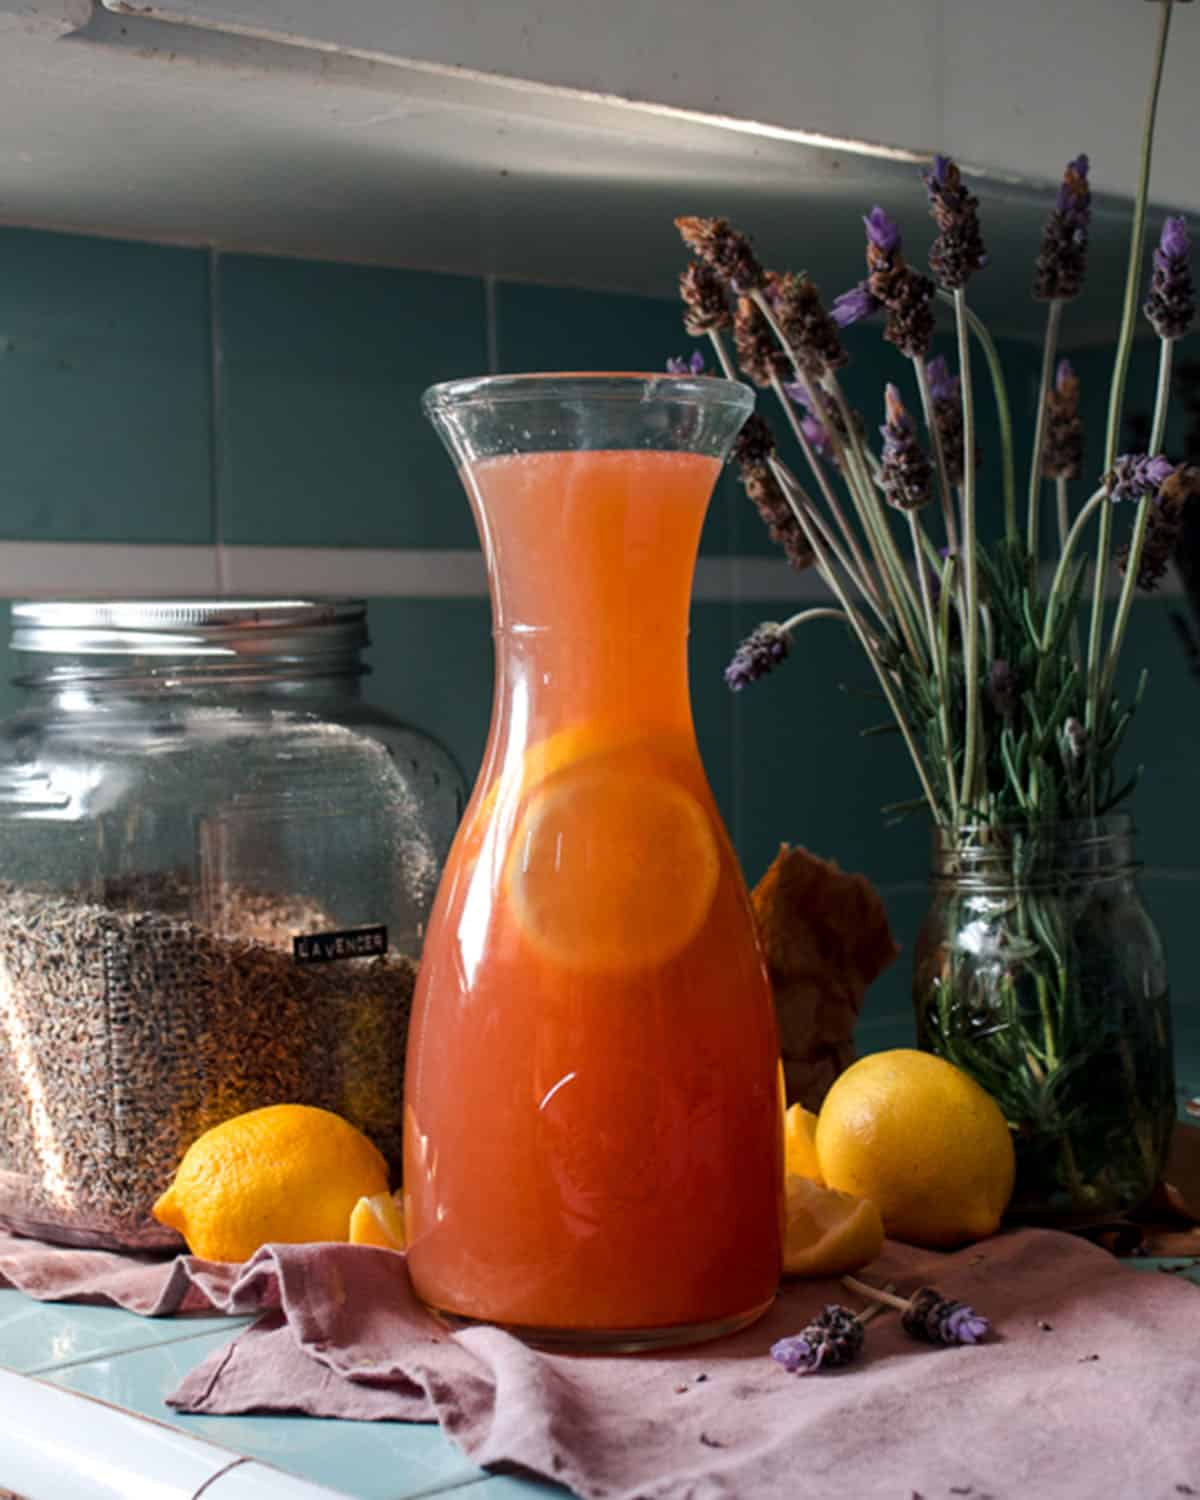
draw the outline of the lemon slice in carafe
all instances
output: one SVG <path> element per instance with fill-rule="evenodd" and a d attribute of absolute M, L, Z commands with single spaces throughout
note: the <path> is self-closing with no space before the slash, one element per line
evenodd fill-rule
<path fill-rule="evenodd" d="M 515 920 L 524 937 L 545 957 L 566 968 L 604 974 L 662 965 L 682 951 L 702 929 L 717 890 L 720 855 L 708 813 L 691 792 L 649 763 L 623 763 L 620 755 L 589 760 L 546 779 L 531 795 L 520 818 L 506 868 L 506 890 Z"/>

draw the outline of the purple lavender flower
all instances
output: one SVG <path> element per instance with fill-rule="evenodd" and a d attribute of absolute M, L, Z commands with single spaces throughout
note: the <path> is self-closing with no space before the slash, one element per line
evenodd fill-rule
<path fill-rule="evenodd" d="M 1200 494 L 1200 468 L 1187 464 L 1179 464 L 1161 482 L 1147 516 L 1147 526 L 1139 559 L 1136 580 L 1137 586 L 1147 592 L 1154 591 L 1165 575 L 1180 538 L 1188 505 Z M 1119 548 L 1115 558 L 1121 572 L 1127 572 L 1131 549 L 1127 544 Z"/>
<path fill-rule="evenodd" d="M 945 401 L 958 401 L 960 393 L 961 381 L 959 376 L 951 372 L 944 356 L 938 355 L 927 363 L 927 373 L 931 397 L 935 403 Z"/>
<path fill-rule="evenodd" d="M 930 252 L 929 263 L 936 279 L 943 288 L 953 291 L 964 287 L 972 274 L 986 265 L 988 259 L 980 231 L 977 212 L 978 200 L 964 187 L 958 165 L 947 157 L 937 155 L 931 170 L 923 175 L 932 213 L 939 231 Z"/>
<path fill-rule="evenodd" d="M 863 1324 L 853 1312 L 837 1304 L 830 1304 L 798 1334 L 778 1340 L 771 1348 L 770 1355 L 790 1373 L 808 1374 L 823 1368 L 832 1368 L 848 1364 L 860 1353 L 864 1343 L 865 1332 Z"/>
<path fill-rule="evenodd" d="M 1033 293 L 1036 300 L 1072 300 L 1082 289 L 1086 268 L 1091 210 L 1091 198 L 1088 176 L 1090 164 L 1087 156 L 1082 154 L 1067 164 L 1056 198 L 1055 206 L 1045 221 L 1039 254 L 1035 266 Z"/>
<path fill-rule="evenodd" d="M 902 245 L 902 236 L 898 226 L 878 204 L 863 219 L 869 242 L 884 254 L 890 256 L 900 250 Z"/>
<path fill-rule="evenodd" d="M 838 327 L 847 327 L 872 315 L 885 305 L 872 294 L 868 280 L 860 282 L 854 287 L 835 298 L 831 308 L 831 315 Z"/>
<path fill-rule="evenodd" d="M 927 369 L 933 413 L 933 421 L 939 435 L 948 479 L 952 485 L 961 484 L 964 472 L 964 433 L 960 377 L 951 372 L 943 356 L 937 356 L 927 364 Z M 978 464 L 978 446 L 975 459 Z"/>
<path fill-rule="evenodd" d="M 918 509 L 931 499 L 932 469 L 928 458 L 921 449 L 914 434 L 911 421 L 896 387 L 889 383 L 885 390 L 886 420 L 880 430 L 884 440 L 882 452 L 879 483 L 889 504 L 904 511 Z"/>
<path fill-rule="evenodd" d="M 920 1288 L 910 1299 L 908 1308 L 901 1314 L 902 1327 L 909 1336 L 932 1344 L 946 1346 L 978 1343 L 991 1332 L 991 1322 L 965 1303 L 943 1297 L 934 1287 Z"/>
<path fill-rule="evenodd" d="M 829 434 L 821 422 L 807 409 L 808 393 L 806 387 L 799 382 L 789 382 L 784 385 L 784 391 L 791 401 L 801 409 L 800 425 L 809 444 L 820 455 L 827 457 L 832 455 L 832 445 Z"/>
<path fill-rule="evenodd" d="M 729 688 L 736 692 L 766 675 L 787 658 L 790 643 L 788 636 L 776 622 L 763 622 L 739 646 L 724 672 L 724 680 Z"/>
<path fill-rule="evenodd" d="M 705 371 L 705 361 L 701 350 L 695 350 L 690 357 L 678 356 L 669 357 L 666 363 L 668 373 L 679 376 L 693 375 L 698 376 L 703 375 Z"/>
<path fill-rule="evenodd" d="M 1141 454 L 1127 454 L 1117 458 L 1114 469 L 1104 478 L 1109 497 L 1114 502 L 1138 500 L 1145 496 L 1156 496 L 1162 484 L 1174 474 L 1175 467 L 1166 457 Z"/>
<path fill-rule="evenodd" d="M 1166 218 L 1153 258 L 1154 264 L 1150 292 L 1142 310 L 1163 340 L 1178 339 L 1188 332 L 1195 315 L 1195 299 L 1190 267 L 1190 240 L 1185 219 L 1181 216 Z"/>
<path fill-rule="evenodd" d="M 1047 418 L 1042 457 L 1042 472 L 1045 478 L 1078 478 L 1083 468 L 1084 439 L 1082 419 L 1080 415 L 1080 382 L 1068 359 L 1062 358 L 1057 366 L 1055 384 L 1046 397 Z"/>

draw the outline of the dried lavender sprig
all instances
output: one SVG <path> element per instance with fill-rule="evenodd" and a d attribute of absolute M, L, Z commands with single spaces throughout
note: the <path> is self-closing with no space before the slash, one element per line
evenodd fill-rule
<path fill-rule="evenodd" d="M 957 395 L 958 381 L 955 377 L 955 396 L 953 402 L 953 434 L 950 429 L 951 419 L 948 411 L 942 411 L 951 404 L 944 399 L 941 403 L 935 398 L 931 371 L 937 360 L 928 364 L 922 359 L 914 359 L 913 364 L 938 477 L 938 487 L 946 544 L 951 551 L 957 551 L 958 541 L 952 485 L 955 481 L 951 471 L 951 459 L 947 451 L 948 439 L 953 435 L 961 473 L 961 442 L 962 420 L 961 397 Z"/>
<path fill-rule="evenodd" d="M 690 335 L 695 336 L 730 327 L 734 318 L 726 283 L 704 262 L 692 259 L 679 275 L 678 284 L 681 299 L 684 305 L 684 328 Z"/>
<path fill-rule="evenodd" d="M 1071 300 L 1078 296 L 1082 288 L 1086 270 L 1091 211 L 1091 196 L 1088 178 L 1090 164 L 1087 154 L 1082 154 L 1067 164 L 1056 198 L 1056 202 L 1045 223 L 1034 275 L 1033 297 L 1040 301 Z"/>
<path fill-rule="evenodd" d="M 756 386 L 770 388 L 775 380 L 783 381 L 791 379 L 795 362 L 783 345 L 758 299 L 742 295 L 737 301 L 733 327 L 734 345 L 740 369 Z"/>
<path fill-rule="evenodd" d="M 808 1374 L 823 1369 L 842 1367 L 856 1359 L 863 1347 L 865 1334 L 863 1322 L 849 1309 L 838 1304 L 829 1304 L 798 1334 L 778 1340 L 771 1346 L 770 1355 L 790 1373 Z"/>
<path fill-rule="evenodd" d="M 694 255 L 737 293 L 748 293 L 763 286 L 765 282 L 765 271 L 752 250 L 749 238 L 721 217 L 683 216 L 674 221 L 679 233 Z"/>
<path fill-rule="evenodd" d="M 1190 328 L 1195 316 L 1195 299 L 1190 264 L 1191 247 L 1185 219 L 1181 215 L 1165 219 L 1158 245 L 1153 254 L 1154 269 L 1149 295 L 1142 309 L 1161 339 L 1174 340 L 1183 337 Z"/>
<path fill-rule="evenodd" d="M 765 294 L 773 309 L 783 342 L 809 379 L 818 379 L 829 371 L 843 367 L 850 357 L 842 346 L 836 321 L 825 311 L 816 288 L 808 277 L 791 273 L 780 275 L 767 272 Z"/>
<path fill-rule="evenodd" d="M 844 404 L 835 370 L 829 369 L 824 377 L 842 412 L 845 441 L 830 416 L 821 386 L 807 378 L 798 357 L 791 358 L 797 382 L 815 416 L 829 435 L 835 461 L 851 493 L 875 561 L 882 586 L 895 614 L 910 653 L 916 661 L 923 661 L 925 654 L 920 647 L 920 626 L 915 595 L 862 458 L 860 438 Z M 773 384 L 825 500 L 852 548 L 865 578 L 871 575 L 824 472 L 788 402 L 782 379 L 776 378 Z M 769 299 L 760 290 L 752 297 L 780 344 L 787 349 L 787 342 Z M 872 223 L 868 219 L 868 234 L 872 233 Z"/>
<path fill-rule="evenodd" d="M 930 266 L 939 285 L 953 293 L 963 289 L 973 274 L 988 264 L 988 258 L 979 227 L 977 198 L 967 190 L 957 164 L 950 158 L 938 154 L 931 170 L 923 174 L 931 212 L 939 231 L 929 254 Z"/>
<path fill-rule="evenodd" d="M 901 1325 L 911 1338 L 941 1346 L 976 1345 L 991 1332 L 990 1320 L 965 1303 L 944 1297 L 933 1287 L 923 1287 L 911 1296 L 907 1308 L 901 1315 Z"/>
<path fill-rule="evenodd" d="M 903 511 L 919 509 L 931 500 L 932 465 L 917 441 L 911 421 L 895 385 L 890 383 L 885 387 L 886 419 L 880 430 L 884 440 L 879 484 L 889 504 Z"/>
<path fill-rule="evenodd" d="M 1031 586 L 1036 582 L 1038 563 L 1039 525 L 1039 510 L 1041 491 L 1044 478 L 1042 458 L 1047 424 L 1049 393 L 1052 387 L 1063 302 L 1057 298 L 1048 304 L 1043 346 L 1043 353 L 1029 478 L 1026 545 Z"/>
<path fill-rule="evenodd" d="M 1047 421 L 1042 456 L 1042 474 L 1048 478 L 1075 479 L 1082 474 L 1084 450 L 1084 435 L 1080 407 L 1080 381 L 1068 359 L 1064 358 L 1058 362 L 1054 384 L 1046 395 Z"/>
<path fill-rule="evenodd" d="M 910 1337 L 937 1345 L 948 1346 L 978 1343 L 992 1331 L 991 1321 L 966 1304 L 943 1296 L 935 1287 L 922 1287 L 909 1298 L 897 1297 L 891 1291 L 875 1287 L 847 1274 L 841 1278 L 844 1286 L 871 1301 L 894 1308 L 901 1313 L 901 1325 Z"/>
<path fill-rule="evenodd" d="M 889 633 L 897 626 L 908 652 L 919 661 L 919 624 L 914 616 L 906 615 L 904 598 L 889 568 L 887 559 L 872 529 L 870 514 L 864 514 L 859 498 L 859 471 L 855 464 L 855 438 L 849 438 L 850 426 L 845 427 L 845 442 L 841 423 L 834 422 L 817 386 L 802 383 L 805 401 L 814 403 L 822 415 L 821 428 L 829 444 L 834 465 L 847 483 L 859 522 L 863 526 L 875 565 L 874 570 L 864 554 L 855 530 L 823 468 L 809 439 L 808 425 L 789 408 L 787 413 L 789 422 L 818 484 L 820 493 L 852 555 L 853 567 L 842 555 L 839 560 Z M 776 396 L 787 406 L 782 385 L 776 383 Z M 893 623 L 889 623 L 888 605 Z"/>
<path fill-rule="evenodd" d="M 724 681 L 731 691 L 738 691 L 767 675 L 787 658 L 790 648 L 790 638 L 778 623 L 767 621 L 760 624 L 741 642 L 724 671 Z"/>
<path fill-rule="evenodd" d="M 939 355 L 926 364 L 931 402 L 932 426 L 941 437 L 948 479 L 951 484 L 961 484 L 964 466 L 962 422 L 961 379 L 951 372 L 944 356 Z"/>
<path fill-rule="evenodd" d="M 904 741 L 924 796 L 936 819 L 940 819 L 939 810 L 914 733 L 890 670 L 884 663 L 879 643 L 868 630 L 847 594 L 841 579 L 832 563 L 825 539 L 821 537 L 814 523 L 815 517 L 803 508 L 798 508 L 797 516 L 816 557 L 818 570 L 839 603 L 870 664 Z"/>
<path fill-rule="evenodd" d="M 788 657 L 793 632 L 802 625 L 816 619 L 830 618 L 848 623 L 844 611 L 827 607 L 817 607 L 796 614 L 781 623 L 772 621 L 763 622 L 742 641 L 724 671 L 724 679 L 728 687 L 735 692 L 766 675 Z"/>
<path fill-rule="evenodd" d="M 814 556 L 799 525 L 785 491 L 780 484 L 769 461 L 744 461 L 739 466 L 739 475 L 742 485 L 767 529 L 770 538 L 781 547 L 790 565 L 797 571 L 803 571 L 812 565 Z"/>
<path fill-rule="evenodd" d="M 1156 497 L 1161 486 L 1174 473 L 1175 467 L 1164 455 L 1128 454 L 1118 458 L 1113 468 L 1105 477 L 1104 483 L 1109 499 L 1115 503 Z"/>

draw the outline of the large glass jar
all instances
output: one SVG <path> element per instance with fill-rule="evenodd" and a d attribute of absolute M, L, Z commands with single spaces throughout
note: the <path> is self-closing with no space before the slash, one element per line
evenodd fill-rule
<path fill-rule="evenodd" d="M 334 1109 L 370 1134 L 399 1175 L 404 1054 L 415 966 L 436 885 L 465 797 L 461 775 L 441 745 L 361 700 L 367 607 L 360 601 L 28 603 L 14 607 L 12 644 L 27 664 L 28 707 L 0 727 L 0 1225 L 73 1243 L 142 1248 L 177 1242 L 149 1213 L 191 1139 L 223 1118 L 275 1102 L 301 1102 Z"/>
<path fill-rule="evenodd" d="M 1164 949 L 1138 890 L 1131 819 L 1120 815 L 1070 823 L 939 830 L 935 837 L 932 902 L 915 953 L 914 996 L 919 1043 L 966 1070 L 999 1102 L 1013 1130 L 1018 1178 L 1010 1213 L 1017 1220 L 1070 1225 L 1135 1208 L 1152 1193 L 1163 1167 L 1175 1117 L 1171 1029 Z"/>

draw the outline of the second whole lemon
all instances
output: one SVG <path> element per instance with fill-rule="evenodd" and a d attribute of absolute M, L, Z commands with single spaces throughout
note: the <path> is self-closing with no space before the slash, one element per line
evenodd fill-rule
<path fill-rule="evenodd" d="M 909 1048 L 865 1055 L 840 1075 L 824 1100 L 816 1126 L 815 1145 L 822 1176 L 829 1187 L 871 1200 L 879 1207 L 887 1235 L 929 1248 L 946 1248 L 983 1238 L 997 1230 L 1014 1188 L 1015 1160 L 1011 1134 L 999 1106 L 972 1078 L 941 1058 Z"/>
<path fill-rule="evenodd" d="M 358 1199 L 387 1191 L 387 1166 L 381 1154 L 366 1136 L 337 1114 L 307 1105 L 279 1104 L 237 1115 L 203 1133 L 186 1151 L 172 1183 L 153 1207 L 156 1219 L 181 1233 L 192 1253 L 213 1261 L 244 1261 L 265 1243 L 346 1242 L 351 1214 Z"/>

